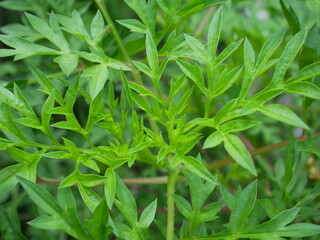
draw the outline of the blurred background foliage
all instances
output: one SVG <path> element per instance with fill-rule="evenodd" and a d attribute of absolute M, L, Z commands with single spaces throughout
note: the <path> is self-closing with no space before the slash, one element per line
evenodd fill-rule
<path fill-rule="evenodd" d="M 285 27 L 289 28 L 285 38 L 291 38 L 299 29 L 308 28 L 309 33 L 297 61 L 290 68 L 287 74 L 292 74 L 308 64 L 320 59 L 320 0 L 292 1 L 265 0 L 235 1 L 228 0 L 225 4 L 223 26 L 219 49 L 223 49 L 231 43 L 245 37 L 249 39 L 256 52 L 271 34 Z M 282 195 L 282 182 L 285 172 L 286 157 L 288 146 L 262 154 L 256 157 L 259 174 L 258 195 L 261 199 L 259 207 L 269 211 L 271 216 L 287 208 L 296 206 L 303 207 L 299 219 L 320 224 L 319 181 L 320 177 L 319 151 L 299 154 L 304 148 L 303 143 L 296 143 L 293 155 L 296 159 L 294 173 L 298 177 L 290 191 L 290 196 L 283 202 Z M 87 26 L 98 8 L 91 1 L 71 0 L 5 0 L 0 3 L 0 32 L 7 34 L 24 37 L 32 41 L 39 41 L 44 45 L 51 45 L 32 29 L 23 12 L 31 12 L 40 17 L 46 17 L 48 11 L 69 16 L 74 9 L 78 10 Z M 24 192 L 18 187 L 8 194 L 0 196 L 0 229 L 3 235 L 9 230 L 14 232 L 16 236 L 10 239 L 29 239 L 69 239 L 66 235 L 58 231 L 48 232 L 27 226 L 26 222 L 34 218 L 34 213 L 40 215 L 41 210 L 31 203 Z M 22 89 L 23 93 L 35 109 L 41 109 L 45 95 L 38 91 L 28 67 L 29 63 L 39 67 L 59 85 L 61 90 L 65 89 L 64 83 L 59 83 L 60 71 L 57 64 L 52 64 L 52 56 L 34 56 L 20 61 L 15 61 L 10 57 L 0 59 L 0 85 L 12 89 L 14 82 Z M 242 137 L 252 149 L 257 149 L 288 140 L 291 131 L 294 137 L 300 137 L 302 133 L 299 129 L 295 129 L 271 119 L 267 119 L 255 113 L 255 118 L 261 118 L 264 124 L 245 132 Z M 276 101 L 291 108 L 303 117 L 315 134 L 320 132 L 320 110 L 319 101 L 314 102 L 291 94 L 283 94 Z M 211 7 L 193 13 L 187 17 L 178 19 L 171 28 L 177 29 L 177 35 L 188 33 L 206 39 L 208 24 L 216 8 Z M 157 195 L 159 208 L 158 223 L 161 229 L 161 222 L 165 222 L 165 185 L 131 185 L 130 187 L 136 199 L 139 208 L 144 209 Z M 252 180 L 252 176 L 237 164 L 231 164 L 214 170 L 213 174 L 218 174 L 219 181 L 234 193 L 239 185 L 245 185 Z M 74 167 L 72 162 L 61 160 L 40 161 L 37 171 L 39 176 L 59 180 L 71 173 Z M 138 60 L 144 58 L 144 46 L 142 34 L 132 32 L 118 24 L 116 25 L 127 47 L 131 51 L 132 58 Z M 128 178 L 160 176 L 162 171 L 137 162 L 132 168 L 122 167 L 118 170 L 119 175 Z M 113 0 L 105 2 L 113 20 L 118 20 L 138 17 L 134 13 L 123 1 Z M 200 152 L 206 163 L 224 159 L 228 157 L 221 146 L 213 149 L 203 151 L 200 144 L 194 153 Z M 124 58 L 115 46 L 115 41 L 110 33 L 103 38 L 103 46 L 108 55 L 120 59 Z M 74 109 L 80 122 L 85 123 L 89 105 L 80 96 L 76 101 Z M 235 86 L 215 103 L 218 109 L 240 92 L 241 82 L 237 82 Z M 171 78 L 175 78 L 179 75 L 178 66 L 168 64 L 162 84 L 165 89 Z M 66 137 L 81 147 L 87 147 L 75 133 L 57 129 L 56 136 Z M 261 75 L 251 90 L 255 93 L 271 79 L 273 71 Z M 198 105 L 192 105 L 188 111 L 195 116 L 202 116 L 204 109 L 196 92 L 193 97 Z M 1 151 L 0 170 L 13 163 L 14 153 Z M 225 63 L 234 67 L 243 63 L 243 52 L 241 48 Z M 104 145 L 106 141 L 105 136 L 99 129 L 93 129 L 93 142 L 98 145 Z M 117 80 L 119 75 L 111 70 L 110 77 L 113 82 L 116 96 L 119 97 L 123 86 Z M 79 209 L 80 218 L 89 214 L 84 205 L 78 192 L 74 191 Z M 206 228 L 210 229 L 227 222 L 228 210 L 221 212 L 219 219 Z M 189 192 L 186 182 L 178 182 L 177 193 L 188 198 Z M 74 49 L 83 49 L 87 45 L 75 38 L 70 41 Z M 160 10 L 157 16 L 157 26 L 165 25 L 166 15 Z M 149 231 L 149 236 L 156 236 L 160 232 L 154 223 Z M 89 63 L 82 60 L 77 68 L 79 72 L 87 67 Z M 210 197 L 210 201 L 216 201 L 221 197 L 216 190 Z M 55 195 L 55 188 L 48 183 L 45 187 Z M 310 140 L 310 145 L 319 146 L 319 139 Z M 320 87 L 319 76 L 313 82 Z M 306 104 L 310 107 L 303 111 L 302 104 Z M 177 222 L 183 219 L 177 213 Z M 1 42 L 0 48 L 6 48 Z M 280 52 L 276 52 L 274 56 L 279 56 Z M 318 239 L 319 235 L 309 239 Z M 164 40 L 158 44 L 163 46 Z M 283 49 L 283 44 L 278 50 Z M 97 187 L 98 192 L 102 190 Z"/>

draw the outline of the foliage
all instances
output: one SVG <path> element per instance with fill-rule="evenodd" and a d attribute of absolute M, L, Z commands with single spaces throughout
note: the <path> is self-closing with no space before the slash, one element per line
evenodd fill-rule
<path fill-rule="evenodd" d="M 318 114 L 320 58 L 319 0 L 294 1 L 168 0 L 81 1 L 31 0 L 5 0 L 0 3 L 2 15 L 10 15 L 1 28 L 0 69 L 0 148 L 1 152 L 0 173 L 0 224 L 1 239 L 195 239 L 318 239 L 320 235 L 319 216 L 319 169 Z M 285 146 L 284 150 L 262 154 Z"/>

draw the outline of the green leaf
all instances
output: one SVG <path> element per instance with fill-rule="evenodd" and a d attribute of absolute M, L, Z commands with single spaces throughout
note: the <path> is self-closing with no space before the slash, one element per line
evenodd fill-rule
<path fill-rule="evenodd" d="M 105 32 L 104 21 L 102 16 L 99 10 L 98 10 L 91 23 L 90 29 L 91 33 L 91 38 L 92 36 L 93 41 L 100 41 L 102 37 Z"/>
<path fill-rule="evenodd" d="M 304 29 L 297 33 L 288 43 L 283 51 L 278 63 L 276 67 L 274 75 L 268 87 L 271 88 L 278 87 L 283 81 L 286 72 L 289 67 L 298 53 L 303 43 L 307 32 L 306 29 Z"/>
<path fill-rule="evenodd" d="M 18 182 L 16 178 L 15 179 L 16 174 L 17 174 L 23 170 L 26 165 L 24 164 L 14 164 L 0 170 L 0 193 L 2 194 L 7 192 L 11 190 Z"/>
<path fill-rule="evenodd" d="M 185 34 L 184 35 L 185 37 L 188 43 L 188 44 L 195 53 L 199 55 L 199 56 L 202 60 L 203 63 L 205 63 L 209 61 L 209 57 L 210 57 L 206 50 L 204 46 L 200 41 L 193 37 L 189 35 Z"/>
<path fill-rule="evenodd" d="M 238 163 L 243 167 L 248 170 L 254 175 L 256 176 L 257 174 L 252 158 L 248 150 L 243 143 L 237 136 L 229 134 L 224 134 L 224 146 L 226 150 L 234 160 Z"/>
<path fill-rule="evenodd" d="M 296 14 L 292 8 L 291 7 L 287 8 L 284 3 L 283 0 L 280 0 L 280 3 L 282 11 L 288 23 L 290 30 L 293 33 L 291 34 L 295 34 L 300 31 L 300 26 L 298 18 Z"/>
<path fill-rule="evenodd" d="M 76 171 L 74 171 L 65 178 L 64 178 L 62 182 L 60 183 L 59 188 L 60 189 L 66 188 L 72 186 L 76 184 L 78 180 L 78 172 Z"/>
<path fill-rule="evenodd" d="M 246 130 L 256 126 L 260 124 L 261 124 L 261 122 L 252 120 L 244 120 L 241 119 L 237 120 L 233 120 L 226 123 L 220 126 L 219 127 L 220 130 L 225 133 L 232 132 L 238 132 Z"/>
<path fill-rule="evenodd" d="M 181 163 L 183 163 L 188 170 L 193 173 L 206 180 L 215 184 L 217 183 L 216 180 L 216 179 L 207 169 L 199 160 L 193 157 L 189 156 L 179 156 L 178 159 L 179 159 Z"/>
<path fill-rule="evenodd" d="M 31 65 L 29 66 L 33 75 L 35 79 L 45 91 L 49 96 L 54 89 L 56 99 L 58 103 L 62 106 L 64 105 L 64 101 L 59 91 L 55 86 L 46 76 L 46 75 L 37 68 Z"/>
<path fill-rule="evenodd" d="M 33 202 L 34 202 L 42 209 L 46 212 L 51 215 L 60 215 L 64 212 L 62 210 L 54 198 L 50 195 L 48 191 L 38 185 L 37 184 L 23 178 L 17 176 L 17 178 L 20 183 L 26 191 Z"/>
<path fill-rule="evenodd" d="M 41 216 L 37 218 L 28 222 L 28 224 L 36 228 L 49 230 L 58 229 L 63 229 L 63 221 L 56 216 Z"/>
<path fill-rule="evenodd" d="M 290 93 L 293 93 L 301 95 L 314 99 L 320 99 L 320 88 L 314 84 L 308 82 L 304 82 L 302 83 L 295 83 L 288 85 L 288 89 L 286 91 Z"/>
<path fill-rule="evenodd" d="M 50 55 L 54 54 L 55 55 L 59 53 L 58 51 L 50 48 L 44 47 L 19 37 L 13 36 L 0 35 L 0 41 L 13 48 L 15 49 L 0 49 L 0 57 L 12 56 L 16 55 L 15 56 L 14 60 L 18 60 L 30 57 L 30 56 L 39 55 Z"/>
<path fill-rule="evenodd" d="M 261 68 L 270 58 L 276 49 L 278 48 L 282 41 L 286 31 L 286 29 L 283 29 L 271 35 L 264 44 L 259 54 L 255 65 L 257 69 L 261 69 Z"/>
<path fill-rule="evenodd" d="M 93 213 L 92 218 L 91 220 L 86 220 L 86 224 L 89 231 L 95 240 L 106 239 L 108 239 L 107 234 L 108 236 L 108 223 L 109 217 L 108 210 L 105 199 L 102 199 L 99 205 L 98 205 Z"/>
<path fill-rule="evenodd" d="M 204 149 L 213 148 L 222 143 L 223 141 L 223 136 L 220 131 L 216 131 L 208 137 L 207 138 L 204 143 L 203 148 Z"/>
<path fill-rule="evenodd" d="M 142 228 L 147 229 L 153 221 L 154 219 L 157 207 L 157 199 L 156 199 L 146 207 L 142 213 L 140 217 L 139 222 L 138 224 L 140 228 Z"/>
<path fill-rule="evenodd" d="M 214 95 L 215 97 L 222 94 L 223 93 L 231 87 L 238 78 L 240 74 L 242 71 L 243 67 L 240 66 L 233 69 L 228 72 L 226 71 L 220 75 L 216 86 L 214 91 Z"/>
<path fill-rule="evenodd" d="M 157 49 L 156 45 L 150 32 L 148 31 L 146 34 L 146 50 L 147 58 L 149 66 L 153 73 L 154 74 L 156 74 L 159 64 Z"/>
<path fill-rule="evenodd" d="M 219 217 L 215 215 L 220 211 L 224 204 L 223 202 L 215 202 L 207 205 L 200 211 L 199 219 L 201 222 L 205 222 L 214 220 L 215 219 Z"/>
<path fill-rule="evenodd" d="M 78 64 L 78 55 L 76 54 L 69 53 L 60 56 L 53 59 L 53 61 L 59 64 L 59 66 L 64 73 L 68 76 L 74 71 Z"/>
<path fill-rule="evenodd" d="M 113 204 L 116 192 L 116 187 L 117 181 L 115 173 L 111 168 L 108 168 L 105 174 L 106 179 L 105 181 L 104 188 L 104 192 L 107 204 L 110 210 L 111 209 Z"/>
<path fill-rule="evenodd" d="M 233 210 L 230 217 L 229 225 L 232 232 L 237 232 L 238 230 L 245 221 L 246 217 L 249 215 L 253 208 L 255 204 L 257 193 L 257 181 L 254 181 L 241 192 L 237 194 L 235 205 L 236 206 Z"/>
<path fill-rule="evenodd" d="M 175 203 L 182 215 L 188 219 L 191 219 L 192 217 L 192 208 L 189 202 L 184 198 L 178 195 L 173 195 L 173 198 Z"/>
<path fill-rule="evenodd" d="M 25 13 L 27 17 L 33 28 L 43 36 L 53 43 L 63 51 L 66 52 L 70 51 L 69 50 L 69 45 L 60 29 L 56 15 L 52 12 L 50 15 L 50 26 L 43 20 L 40 18 L 31 14 Z"/>
<path fill-rule="evenodd" d="M 135 19 L 125 19 L 123 20 L 117 20 L 118 23 L 129 29 L 130 29 L 131 32 L 141 33 L 145 34 L 147 30 L 146 26 L 142 23 L 139 21 Z"/>
<path fill-rule="evenodd" d="M 308 130 L 309 130 L 309 128 L 294 112 L 287 107 L 277 104 L 270 104 L 259 108 L 258 110 L 265 115 L 269 117 L 288 124 L 296 127 L 301 128 Z"/>
<path fill-rule="evenodd" d="M 298 72 L 295 74 L 285 82 L 286 84 L 289 83 L 298 82 L 311 78 L 320 74 L 320 61 L 309 65 L 303 68 Z"/>
<path fill-rule="evenodd" d="M 118 200 L 114 201 L 117 207 L 128 221 L 132 227 L 135 226 L 138 220 L 137 212 L 137 208 L 135 200 L 132 194 L 126 186 L 122 181 L 118 175 L 117 178 L 117 182 L 116 193 Z"/>
<path fill-rule="evenodd" d="M 55 100 L 55 91 L 53 91 L 46 100 L 43 105 L 41 111 L 41 122 L 43 127 L 48 130 L 49 128 L 51 118 L 52 114 L 48 111 L 52 109 L 53 109 Z"/>
<path fill-rule="evenodd" d="M 189 63 L 185 62 L 186 61 L 177 60 L 177 63 L 182 71 L 195 83 L 204 94 L 206 94 L 207 91 L 205 86 L 204 83 L 204 79 L 200 67 L 197 65 L 194 66 Z"/>
<path fill-rule="evenodd" d="M 104 87 L 106 81 L 107 81 L 109 73 L 107 65 L 103 65 L 101 64 L 91 67 L 90 67 L 84 70 L 81 76 L 81 77 L 86 78 L 88 78 L 89 82 L 89 92 L 92 99 L 93 101 L 96 97 Z"/>
<path fill-rule="evenodd" d="M 231 44 L 227 47 L 219 54 L 215 60 L 215 65 L 219 65 L 220 64 L 230 56 L 233 52 L 237 50 L 241 43 L 242 43 L 243 39 L 241 39 Z"/>
<path fill-rule="evenodd" d="M 86 205 L 92 213 L 95 209 L 99 204 L 101 200 L 98 194 L 92 189 L 81 184 L 78 184 L 78 188 L 82 198 Z"/>
<path fill-rule="evenodd" d="M 210 60 L 212 61 L 214 60 L 216 56 L 217 48 L 219 42 L 221 30 L 222 22 L 222 12 L 223 8 L 221 7 L 219 7 L 214 16 L 209 26 L 208 33 L 208 42 L 207 40 L 209 55 L 210 53 Z"/>

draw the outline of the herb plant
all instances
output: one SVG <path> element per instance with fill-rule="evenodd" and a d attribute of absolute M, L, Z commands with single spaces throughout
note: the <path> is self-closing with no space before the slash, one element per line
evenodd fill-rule
<path fill-rule="evenodd" d="M 131 239 L 258 239 L 265 240 L 296 239 L 320 239 L 319 182 L 318 116 L 320 61 L 319 0 L 291 1 L 171 0 L 78 1 L 36 0 L 5 0 L 0 3 L 4 23 L 1 28 L 0 97 L 0 223 L 1 239 Z"/>

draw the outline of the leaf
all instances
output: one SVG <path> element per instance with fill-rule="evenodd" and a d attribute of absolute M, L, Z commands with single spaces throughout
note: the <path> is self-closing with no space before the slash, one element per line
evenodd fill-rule
<path fill-rule="evenodd" d="M 105 181 L 104 188 L 104 192 L 107 204 L 110 210 L 111 209 L 113 204 L 116 192 L 117 179 L 116 178 L 115 172 L 110 168 L 108 168 L 105 174 L 106 179 Z"/>
<path fill-rule="evenodd" d="M 265 115 L 269 117 L 288 124 L 296 127 L 301 128 L 308 130 L 309 130 L 309 128 L 293 111 L 286 107 L 282 105 L 276 104 L 270 104 L 259 108 L 258 110 Z"/>
<path fill-rule="evenodd" d="M 282 41 L 284 37 L 286 30 L 287 29 L 283 29 L 271 35 L 264 44 L 257 58 L 256 65 L 254 66 L 258 69 L 262 69 L 261 68 L 270 58 L 276 49 L 278 48 Z"/>
<path fill-rule="evenodd" d="M 78 188 L 82 198 L 86 205 L 92 213 L 95 209 L 99 204 L 101 200 L 98 194 L 92 189 L 81 184 L 78 184 Z"/>
<path fill-rule="evenodd" d="M 109 73 L 107 65 L 103 65 L 101 64 L 91 67 L 90 67 L 84 70 L 81 76 L 83 78 L 88 78 L 89 82 L 89 92 L 92 99 L 93 101 L 96 97 L 104 87 L 106 81 L 107 81 Z"/>
<path fill-rule="evenodd" d="M 142 228 L 147 229 L 153 221 L 154 219 L 157 207 L 157 199 L 156 199 L 146 207 L 142 213 L 140 217 L 139 222 L 138 224 L 140 228 Z"/>
<path fill-rule="evenodd" d="M 320 88 L 314 84 L 308 82 L 304 82 L 302 83 L 295 83 L 288 85 L 288 89 L 285 91 L 292 93 L 298 94 L 301 95 L 314 99 L 320 99 Z"/>
<path fill-rule="evenodd" d="M 300 31 L 300 26 L 297 15 L 291 7 L 287 8 L 284 3 L 283 0 L 280 0 L 280 3 L 282 11 L 283 12 L 286 19 L 288 23 L 290 29 L 293 35 Z"/>
<path fill-rule="evenodd" d="M 117 181 L 116 194 L 118 199 L 115 203 L 117 207 L 128 221 L 132 227 L 135 226 L 138 220 L 137 212 L 137 208 L 135 200 L 132 194 L 126 186 L 122 181 L 118 175 L 117 177 Z"/>
<path fill-rule="evenodd" d="M 320 61 L 309 65 L 303 68 L 298 72 L 295 74 L 285 82 L 286 84 L 289 83 L 293 83 L 298 82 L 311 78 L 320 74 Z"/>
<path fill-rule="evenodd" d="M 42 209 L 46 212 L 51 215 L 56 215 L 60 216 L 61 215 L 63 211 L 62 210 L 54 198 L 50 195 L 48 191 L 36 184 L 30 181 L 23 178 L 17 176 L 17 178 L 20 183 L 26 191 L 33 202 L 34 202 Z"/>
<path fill-rule="evenodd" d="M 257 174 L 252 158 L 248 150 L 243 143 L 237 136 L 229 134 L 224 134 L 224 146 L 226 150 L 235 161 L 243 167 L 248 170 L 254 175 L 256 176 Z"/>
<path fill-rule="evenodd" d="M 206 180 L 215 184 L 217 184 L 216 178 L 211 174 L 201 162 L 197 159 L 193 157 L 189 156 L 181 156 L 177 159 L 179 159 L 181 163 L 183 163 L 188 170 L 193 173 Z"/>
<path fill-rule="evenodd" d="M 60 56 L 53 59 L 53 61 L 59 64 L 59 66 L 64 73 L 68 76 L 74 71 L 78 64 L 78 56 L 77 54 L 73 54 L 69 53 Z"/>
<path fill-rule="evenodd" d="M 117 20 L 118 23 L 129 29 L 130 29 L 131 32 L 141 33 L 145 34 L 147 30 L 146 26 L 142 23 L 139 21 L 135 19 L 125 19 L 123 20 Z"/>
<path fill-rule="evenodd" d="M 92 40 L 98 42 L 96 41 L 100 41 L 102 37 L 105 32 L 104 21 L 102 16 L 99 10 L 98 10 L 91 23 L 90 28 Z"/>
<path fill-rule="evenodd" d="M 198 65 L 196 65 L 194 66 L 184 61 L 178 60 L 177 59 L 177 63 L 182 71 L 195 83 L 204 94 L 206 94 L 207 91 L 205 86 L 204 84 L 204 80 L 201 69 L 200 69 Z"/>
<path fill-rule="evenodd" d="M 62 106 L 64 105 L 64 101 L 59 91 L 54 85 L 46 76 L 46 75 L 37 68 L 31 65 L 29 66 L 33 75 L 35 79 L 45 91 L 49 96 L 54 89 L 56 99 L 58 103 Z"/>
<path fill-rule="evenodd" d="M 51 118 L 52 114 L 48 111 L 52 109 L 53 109 L 55 100 L 55 91 L 53 91 L 48 97 L 44 103 L 41 110 L 41 122 L 43 127 L 48 130 L 49 128 Z"/>
<path fill-rule="evenodd" d="M 215 65 L 219 65 L 220 64 L 230 56 L 233 52 L 237 50 L 240 45 L 243 41 L 243 39 L 241 39 L 231 44 L 227 47 L 219 54 L 215 60 Z"/>
<path fill-rule="evenodd" d="M 249 129 L 258 125 L 262 123 L 261 122 L 252 120 L 246 120 L 240 119 L 238 120 L 233 120 L 226 123 L 220 126 L 219 127 L 221 131 L 226 133 L 233 132 L 240 132 Z"/>
<path fill-rule="evenodd" d="M 0 49 L 0 57 L 12 56 L 16 55 L 15 56 L 14 60 L 18 60 L 30 57 L 31 56 L 38 55 L 42 55 L 53 54 L 55 55 L 59 53 L 58 51 L 50 48 L 44 47 L 19 37 L 13 36 L 0 35 L 0 41 L 13 48 L 15 49 Z"/>
<path fill-rule="evenodd" d="M 188 43 L 188 44 L 196 54 L 198 54 L 200 58 L 201 58 L 203 63 L 205 63 L 209 61 L 209 57 L 210 57 L 205 48 L 201 42 L 195 38 L 189 35 L 185 34 L 184 35 L 185 37 Z"/>
<path fill-rule="evenodd" d="M 257 181 L 254 181 L 241 192 L 237 194 L 235 205 L 236 206 L 233 210 L 231 214 L 229 224 L 232 233 L 233 232 L 237 232 L 238 230 L 245 221 L 246 217 L 249 215 L 253 208 L 255 204 L 257 193 Z"/>
<path fill-rule="evenodd" d="M 33 28 L 43 36 L 53 43 L 63 51 L 66 52 L 70 51 L 69 50 L 69 45 L 65 38 L 64 37 L 58 25 L 58 21 L 55 14 L 52 12 L 50 15 L 50 26 L 43 20 L 40 18 L 31 14 L 27 13 L 24 13 L 27 17 Z"/>
<path fill-rule="evenodd" d="M 220 37 L 222 22 L 222 12 L 223 8 L 221 7 L 219 7 L 216 12 L 209 26 L 208 33 L 208 38 L 207 42 L 208 46 L 208 50 L 210 55 L 210 60 L 212 61 L 215 59 L 218 45 Z"/>
<path fill-rule="evenodd" d="M 304 41 L 307 32 L 306 29 L 304 29 L 297 33 L 288 43 L 283 51 L 278 63 L 276 67 L 274 75 L 268 87 L 268 88 L 272 88 L 277 87 L 282 83 L 286 72 L 288 68 L 298 53 Z"/>
<path fill-rule="evenodd" d="M 7 192 L 11 190 L 18 182 L 16 178 L 15 179 L 16 174 L 17 174 L 22 171 L 26 164 L 14 164 L 0 170 L 0 193 L 2 194 Z"/>
<path fill-rule="evenodd" d="M 148 64 L 154 75 L 155 74 L 156 74 L 159 64 L 158 55 L 156 45 L 150 32 L 148 31 L 146 34 L 146 52 L 147 56 Z"/>
<path fill-rule="evenodd" d="M 207 205 L 200 211 L 199 219 L 201 222 L 205 222 L 214 220 L 215 219 L 219 217 L 215 215 L 220 211 L 224 204 L 223 202 L 215 202 Z"/>
<path fill-rule="evenodd" d="M 109 213 L 108 209 L 106 205 L 105 199 L 102 199 L 99 205 L 98 205 L 93 213 L 92 218 L 91 220 L 86 220 L 86 224 L 89 231 L 95 240 L 98 240 L 107 238 L 108 232 L 108 227 Z"/>
<path fill-rule="evenodd" d="M 223 136 L 220 131 L 216 131 L 208 137 L 207 138 L 204 143 L 203 148 L 204 149 L 213 148 L 222 143 L 223 141 Z"/>
<path fill-rule="evenodd" d="M 63 221 L 61 221 L 58 217 L 54 216 L 41 216 L 28 222 L 28 224 L 36 228 L 49 230 L 58 229 L 63 229 Z"/>
<path fill-rule="evenodd" d="M 184 198 L 178 195 L 173 195 L 174 202 L 183 216 L 188 219 L 191 219 L 192 217 L 192 208 L 189 202 Z"/>

